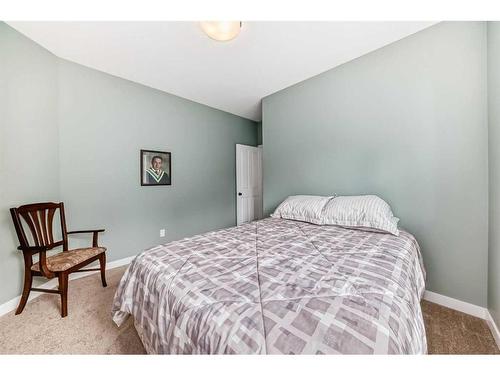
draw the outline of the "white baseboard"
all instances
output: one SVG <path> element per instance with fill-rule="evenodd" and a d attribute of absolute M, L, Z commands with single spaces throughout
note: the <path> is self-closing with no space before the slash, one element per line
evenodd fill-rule
<path fill-rule="evenodd" d="M 500 350 L 500 331 L 489 311 L 487 309 L 486 314 L 487 312 L 487 316 L 486 320 L 494 338 L 496 343 Z"/>
<path fill-rule="evenodd" d="M 0 305 L 0 316 L 2 316 L 17 308 L 20 300 L 21 296 L 18 296 Z M 107 270 L 123 266 L 128 264 L 136 257 L 134 256 L 125 258 L 106 263 L 106 268 Z M 51 289 L 57 288 L 58 284 L 57 278 L 54 278 L 41 285 L 37 286 L 38 288 Z M 88 276 L 99 271 L 92 271 L 94 272 L 82 273 L 76 273 L 70 274 L 69 280 L 73 280 Z M 32 291 L 29 297 L 28 302 L 36 298 L 44 293 L 36 292 Z M 86 267 L 90 269 L 90 266 Z"/>
<path fill-rule="evenodd" d="M 433 292 L 426 290 L 424 293 L 423 299 L 464 313 L 483 319 L 486 319 L 486 315 L 487 309 L 483 307 L 479 306 L 466 302 L 446 296 Z"/>

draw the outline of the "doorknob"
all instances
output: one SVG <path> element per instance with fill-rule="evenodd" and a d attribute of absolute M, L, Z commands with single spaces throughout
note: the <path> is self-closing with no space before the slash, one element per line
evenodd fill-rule
<path fill-rule="evenodd" d="M 242 193 L 240 192 L 238 192 L 238 196 L 242 196 Z"/>

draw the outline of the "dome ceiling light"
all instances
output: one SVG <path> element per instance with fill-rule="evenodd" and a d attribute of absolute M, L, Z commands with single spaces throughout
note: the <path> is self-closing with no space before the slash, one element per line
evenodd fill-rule
<path fill-rule="evenodd" d="M 241 29 L 242 23 L 241 21 L 201 21 L 200 25 L 203 31 L 211 38 L 218 41 L 228 41 L 233 39 L 239 34 Z"/>

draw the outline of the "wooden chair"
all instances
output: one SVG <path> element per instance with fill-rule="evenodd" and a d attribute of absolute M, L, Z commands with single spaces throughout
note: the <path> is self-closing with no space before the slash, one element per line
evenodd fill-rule
<path fill-rule="evenodd" d="M 74 231 L 67 232 L 65 219 L 64 204 L 60 203 L 39 203 L 24 205 L 10 210 L 20 245 L 18 249 L 23 251 L 25 267 L 24 286 L 21 299 L 15 314 L 20 314 L 24 309 L 31 291 L 61 294 L 61 317 L 67 316 L 68 275 L 74 272 L 100 271 L 102 284 L 106 288 L 105 270 L 106 258 L 105 254 L 106 248 L 98 246 L 98 233 L 105 229 Z M 79 233 L 93 233 L 92 247 L 68 250 L 68 235 Z M 33 276 L 43 276 L 49 279 L 57 277 L 59 285 L 57 290 L 33 288 L 32 284 Z M 54 242 L 53 224 L 55 213 L 59 210 L 62 240 Z M 46 251 L 62 246 L 63 251 L 55 255 L 47 256 Z M 86 269 L 81 268 L 99 259 L 100 268 Z M 21 217 L 30 230 L 32 242 L 28 240 Z M 33 264 L 33 258 L 34 254 L 39 254 L 39 261 Z"/>

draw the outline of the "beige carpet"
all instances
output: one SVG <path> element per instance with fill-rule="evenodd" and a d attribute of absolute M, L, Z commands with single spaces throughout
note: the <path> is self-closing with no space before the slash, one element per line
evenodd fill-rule
<path fill-rule="evenodd" d="M 69 285 L 69 310 L 68 317 L 61 319 L 60 314 L 59 296 L 45 294 L 28 303 L 23 313 L 17 316 L 12 312 L 0 318 L 0 354 L 145 354 L 144 349 L 130 319 L 120 329 L 113 323 L 110 316 L 111 305 L 114 294 L 125 267 L 107 271 L 108 288 L 102 288 L 98 274 L 71 281 Z M 426 326 L 429 354 L 498 354 L 499 351 L 485 321 L 435 304 L 423 301 L 422 306 Z"/>
<path fill-rule="evenodd" d="M 5 354 L 145 354 L 144 349 L 130 318 L 122 327 L 118 328 L 111 319 L 111 304 L 118 284 L 125 270 L 125 266 L 107 271 L 107 279 L 108 287 L 103 288 L 101 283 L 99 274 L 95 274 L 69 282 L 68 315 L 65 319 L 60 317 L 60 299 L 59 295 L 44 294 L 27 304 L 22 314 L 16 315 L 12 312 L 0 318 L 0 353 Z"/>
<path fill-rule="evenodd" d="M 500 354 L 500 352 L 485 320 L 480 319 L 427 301 L 422 301 L 422 307 L 426 330 L 429 354 Z"/>

